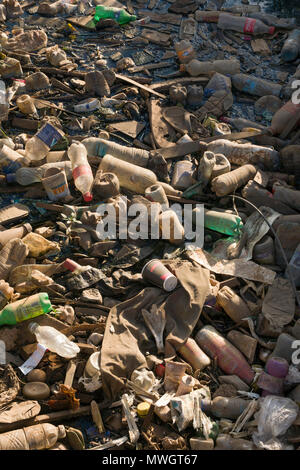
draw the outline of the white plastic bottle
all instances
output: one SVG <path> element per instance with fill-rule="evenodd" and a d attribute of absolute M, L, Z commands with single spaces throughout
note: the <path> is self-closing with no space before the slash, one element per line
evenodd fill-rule
<path fill-rule="evenodd" d="M 48 163 L 43 165 L 39 167 L 27 168 L 20 168 L 14 173 L 10 173 L 6 175 L 7 183 L 14 183 L 16 182 L 22 186 L 26 186 L 34 183 L 41 182 L 44 175 L 46 171 L 50 168 L 62 168 L 65 170 L 68 181 L 72 178 L 72 171 L 71 162 L 66 161 L 64 162 L 60 162 Z"/>
<path fill-rule="evenodd" d="M 86 202 L 90 202 L 93 198 L 93 197 L 90 191 L 94 180 L 91 168 L 88 162 L 87 155 L 87 151 L 85 146 L 81 142 L 74 141 L 68 150 L 68 155 L 71 161 L 72 165 L 73 177 L 76 188 L 83 194 L 83 197 Z"/>
<path fill-rule="evenodd" d="M 47 122 L 32 138 L 27 141 L 25 148 L 25 156 L 32 160 L 41 160 L 46 157 L 46 156 L 49 151 L 64 135 L 63 131 L 62 131 L 51 124 Z"/>
<path fill-rule="evenodd" d="M 49 326 L 42 326 L 35 322 L 30 322 L 29 327 L 30 331 L 36 336 L 38 343 L 42 345 L 51 351 L 57 354 L 62 357 L 70 359 L 75 357 L 80 352 L 80 348 L 73 342 L 69 340 L 66 336 L 54 328 Z"/>
<path fill-rule="evenodd" d="M 63 425 L 55 426 L 49 423 L 44 423 L 23 428 L 1 434 L 0 439 L 0 450 L 43 450 L 48 449 L 56 444 L 57 440 L 66 437 L 66 432 Z"/>

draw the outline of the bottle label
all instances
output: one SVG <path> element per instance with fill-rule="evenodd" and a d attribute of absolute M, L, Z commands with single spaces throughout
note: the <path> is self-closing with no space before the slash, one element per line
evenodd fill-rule
<path fill-rule="evenodd" d="M 248 18 L 247 18 L 245 22 L 244 29 L 244 33 L 252 33 L 254 32 L 254 28 L 256 23 L 256 19 Z"/>
<path fill-rule="evenodd" d="M 50 148 L 54 146 L 63 137 L 63 133 L 58 131 L 55 127 L 48 123 L 35 135 Z"/>
<path fill-rule="evenodd" d="M 194 53 L 193 47 L 190 47 L 184 50 L 178 51 L 177 53 L 179 60 L 183 58 L 185 58 L 189 56 Z"/>
<path fill-rule="evenodd" d="M 72 173 L 73 177 L 74 180 L 81 176 L 85 175 L 92 176 L 93 176 L 91 168 L 87 165 L 80 165 L 74 169 Z"/>
<path fill-rule="evenodd" d="M 17 161 L 13 161 L 7 158 L 3 158 L 0 162 L 0 170 L 5 174 L 11 173 L 15 173 L 21 166 L 21 164 Z M 20 157 L 21 159 L 21 154 Z"/>
<path fill-rule="evenodd" d="M 43 309 L 40 303 L 39 298 L 36 302 L 31 300 L 29 304 L 26 305 L 26 300 L 17 307 L 15 311 L 15 316 L 17 323 L 24 321 L 28 319 L 36 317 L 43 314 Z"/>

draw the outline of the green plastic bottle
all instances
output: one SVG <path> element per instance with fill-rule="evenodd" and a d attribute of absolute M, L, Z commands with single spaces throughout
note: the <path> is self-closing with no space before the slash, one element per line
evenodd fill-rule
<path fill-rule="evenodd" d="M 52 308 L 52 306 L 47 293 L 39 293 L 23 299 L 17 301 L 7 305 L 0 313 L 0 325 L 15 325 L 23 321 L 34 318 L 41 315 L 49 312 Z"/>
<path fill-rule="evenodd" d="M 101 5 L 97 5 L 95 11 L 94 20 L 97 22 L 101 20 L 102 19 L 114 19 L 121 25 L 128 23 L 137 19 L 136 15 L 131 15 L 127 13 L 125 9 L 123 9 L 112 7 L 108 7 Z"/>

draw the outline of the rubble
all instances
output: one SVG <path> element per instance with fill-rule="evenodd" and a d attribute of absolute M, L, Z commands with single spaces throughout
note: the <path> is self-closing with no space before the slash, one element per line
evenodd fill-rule
<path fill-rule="evenodd" d="M 299 83 L 300 39 L 299 9 L 286 0 L 283 9 L 246 2 L 191 0 L 129 0 L 126 5 L 116 0 L 35 1 L 5 0 L 0 7 L 0 400 L 0 450 L 105 450 L 186 452 L 208 450 L 299 450 L 300 196 L 300 125 Z"/>

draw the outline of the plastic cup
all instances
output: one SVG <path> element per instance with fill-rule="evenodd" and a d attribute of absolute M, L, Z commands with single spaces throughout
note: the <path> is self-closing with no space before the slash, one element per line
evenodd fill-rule
<path fill-rule="evenodd" d="M 141 273 L 144 280 L 146 280 L 168 292 L 174 290 L 177 285 L 178 280 L 157 258 L 148 262 L 143 268 Z"/>
<path fill-rule="evenodd" d="M 100 352 L 96 352 L 92 354 L 91 355 L 86 364 L 84 371 L 84 375 L 87 377 L 92 377 L 96 375 L 100 374 Z"/>

